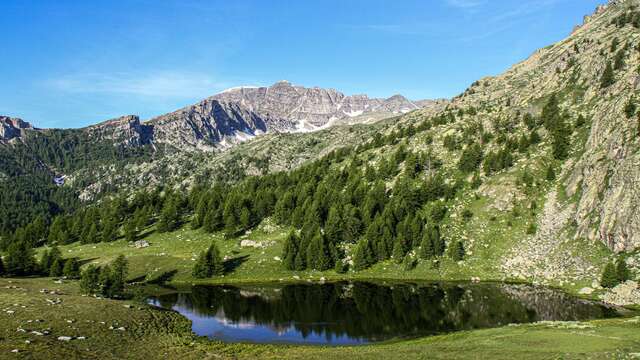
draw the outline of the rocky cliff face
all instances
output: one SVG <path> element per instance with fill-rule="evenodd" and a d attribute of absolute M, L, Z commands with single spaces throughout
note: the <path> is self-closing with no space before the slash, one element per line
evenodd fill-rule
<path fill-rule="evenodd" d="M 217 146 L 227 147 L 235 143 L 247 140 L 255 136 L 266 132 L 274 127 L 289 128 L 293 126 L 292 122 L 286 119 L 276 119 L 267 114 L 260 115 L 239 103 L 218 100 L 211 98 L 194 105 L 186 107 L 175 112 L 152 119 L 144 124 L 152 127 L 154 140 L 158 143 L 166 143 L 182 149 L 195 149 L 210 150 Z"/>
<path fill-rule="evenodd" d="M 141 123 L 139 117 L 132 115 L 128 115 L 122 117 L 106 121 L 96 125 L 91 126 L 85 129 L 93 137 L 99 140 L 106 140 L 111 141 L 115 144 L 123 144 L 129 146 L 138 146 L 151 143 L 154 135 L 152 126 Z"/>
<path fill-rule="evenodd" d="M 18 118 L 12 118 L 4 116 L 0 116 L 0 143 L 9 141 L 15 138 L 21 137 L 25 129 L 33 129 L 32 125 Z"/>
<path fill-rule="evenodd" d="M 401 114 L 421 108 L 401 95 L 395 95 L 387 99 L 370 98 L 365 95 L 358 95 L 348 96 L 333 89 L 309 88 L 293 85 L 286 81 L 280 81 L 269 87 L 252 88 L 246 87 L 230 89 L 211 98 L 214 99 L 238 103 L 259 115 L 273 119 L 270 127 L 279 131 L 308 131 L 313 130 L 354 118 L 365 121 L 368 116 L 373 118 L 386 117 Z M 289 123 L 294 123 L 292 128 Z"/>

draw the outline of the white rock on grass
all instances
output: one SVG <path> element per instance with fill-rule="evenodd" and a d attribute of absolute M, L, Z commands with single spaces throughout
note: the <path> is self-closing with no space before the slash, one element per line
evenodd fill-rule
<path fill-rule="evenodd" d="M 59 336 L 57 339 L 57 340 L 62 341 L 69 341 L 73 339 L 72 337 L 68 336 Z"/>
<path fill-rule="evenodd" d="M 585 287 L 579 290 L 579 294 L 584 295 L 589 295 L 593 293 L 594 291 L 594 289 L 590 287 Z"/>

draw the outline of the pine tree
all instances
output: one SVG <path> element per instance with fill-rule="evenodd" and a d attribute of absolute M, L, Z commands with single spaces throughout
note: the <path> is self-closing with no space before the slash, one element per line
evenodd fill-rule
<path fill-rule="evenodd" d="M 58 277 L 63 275 L 63 270 L 64 262 L 62 259 L 58 258 L 53 261 L 49 271 L 49 276 L 54 277 Z"/>
<path fill-rule="evenodd" d="M 240 228 L 244 230 L 250 229 L 251 225 L 251 214 L 248 208 L 247 207 L 243 207 L 240 212 L 239 223 Z"/>
<path fill-rule="evenodd" d="M 614 61 L 614 70 L 622 70 L 625 64 L 625 49 L 620 49 L 616 54 Z"/>
<path fill-rule="evenodd" d="M 61 216 L 57 216 L 52 223 L 50 227 L 47 239 L 50 244 L 63 244 L 67 243 L 67 227 L 65 219 Z"/>
<path fill-rule="evenodd" d="M 98 284 L 99 282 L 99 293 L 105 297 L 109 298 L 113 298 L 115 295 L 113 284 L 112 270 L 110 265 L 106 265 L 100 269 Z"/>
<path fill-rule="evenodd" d="M 575 127 L 577 128 L 581 128 L 586 123 L 586 119 L 585 118 L 581 113 L 576 120 Z"/>
<path fill-rule="evenodd" d="M 482 161 L 483 156 L 482 149 L 479 144 L 473 144 L 473 145 L 466 147 L 461 156 L 458 163 L 458 169 L 465 173 L 470 173 L 476 170 L 479 166 Z"/>
<path fill-rule="evenodd" d="M 118 229 L 117 220 L 114 215 L 110 215 L 104 222 L 104 226 L 102 232 L 102 242 L 112 242 L 116 240 L 118 236 Z"/>
<path fill-rule="evenodd" d="M 355 243 L 361 234 L 362 230 L 362 223 L 359 209 L 351 204 L 347 204 L 344 208 L 343 215 L 344 213 L 342 237 L 345 242 L 351 243 Z"/>
<path fill-rule="evenodd" d="M 630 272 L 624 259 L 620 259 L 617 263 L 616 268 L 616 274 L 617 280 L 620 284 L 630 279 Z"/>
<path fill-rule="evenodd" d="M 179 212 L 176 200 L 172 198 L 167 199 L 160 214 L 158 225 L 158 231 L 163 232 L 170 232 L 176 230 L 179 224 L 180 220 Z"/>
<path fill-rule="evenodd" d="M 547 167 L 545 176 L 547 181 L 553 181 L 556 179 L 556 175 L 554 169 L 552 165 L 551 165 Z"/>
<path fill-rule="evenodd" d="M 626 117 L 629 119 L 633 117 L 636 112 L 637 108 L 637 106 L 633 97 L 631 97 L 626 105 L 624 110 L 625 112 Z"/>
<path fill-rule="evenodd" d="M 197 278 L 209 278 L 215 276 L 219 276 L 224 275 L 224 265 L 219 252 L 218 248 L 215 243 L 212 243 L 206 251 L 201 253 L 194 266 L 192 273 L 193 276 Z"/>
<path fill-rule="evenodd" d="M 92 224 L 84 239 L 83 243 L 95 243 L 99 242 L 97 226 L 96 224 Z"/>
<path fill-rule="evenodd" d="M 601 280 L 600 282 L 602 287 L 607 288 L 611 288 L 615 287 L 618 283 L 616 269 L 613 263 L 609 262 L 605 267 L 602 274 Z"/>
<path fill-rule="evenodd" d="M 326 241 L 326 239 L 320 231 L 317 231 L 311 240 L 307 249 L 307 267 L 314 270 L 323 271 L 333 268 L 333 263 L 329 247 Z"/>
<path fill-rule="evenodd" d="M 2 256 L 0 256 L 0 277 L 5 275 L 6 271 L 4 266 L 4 262 L 3 261 Z"/>
<path fill-rule="evenodd" d="M 88 294 L 97 294 L 100 289 L 99 279 L 100 281 L 100 268 L 92 264 L 89 264 L 86 269 L 82 272 L 80 282 L 80 287 L 83 293 Z"/>
<path fill-rule="evenodd" d="M 209 277 L 209 273 L 207 265 L 207 259 L 206 252 L 202 252 L 198 257 L 192 271 L 192 275 L 194 278 L 203 279 Z"/>
<path fill-rule="evenodd" d="M 426 230 L 423 236 L 421 244 L 420 253 L 421 258 L 426 259 L 431 259 L 435 257 L 436 253 L 434 248 L 434 244 L 432 240 L 431 232 Z"/>
<path fill-rule="evenodd" d="M 137 231 L 136 222 L 132 219 L 126 221 L 124 228 L 124 232 L 125 240 L 129 242 L 135 242 L 137 238 Z"/>
<path fill-rule="evenodd" d="M 45 249 L 42 254 L 39 262 L 39 266 L 42 271 L 43 272 L 47 274 L 48 274 L 52 264 L 52 260 L 50 255 L 50 251 Z"/>
<path fill-rule="evenodd" d="M 9 246 L 5 260 L 6 272 L 9 274 L 19 276 L 30 275 L 36 273 L 38 267 L 34 255 L 34 250 L 23 241 L 16 241 Z"/>
<path fill-rule="evenodd" d="M 443 256 L 445 249 L 445 241 L 440 235 L 439 226 L 431 226 L 425 231 L 426 235 L 431 241 L 433 248 L 433 252 L 435 256 Z"/>
<path fill-rule="evenodd" d="M 193 219 L 191 223 L 192 229 L 198 229 L 204 225 L 207 212 L 208 208 L 208 201 L 204 196 L 200 198 L 197 204 Z"/>
<path fill-rule="evenodd" d="M 128 275 L 128 263 L 124 255 L 120 254 L 111 264 L 111 284 L 112 282 L 111 291 L 111 297 L 121 297 L 124 295 L 124 291 L 126 279 Z"/>
<path fill-rule="evenodd" d="M 282 259 L 285 269 L 291 270 L 295 270 L 295 260 L 299 250 L 299 239 L 297 235 L 294 230 L 291 230 L 287 237 L 286 237 L 283 249 Z"/>
<path fill-rule="evenodd" d="M 457 262 L 463 260 L 465 255 L 465 251 L 463 243 L 460 241 L 456 241 L 453 246 L 451 250 L 451 259 Z"/>
<path fill-rule="evenodd" d="M 602 75 L 600 83 L 600 87 L 604 89 L 610 86 L 615 82 L 614 71 L 610 61 L 608 61 L 606 65 L 605 69 Z"/>
<path fill-rule="evenodd" d="M 404 271 L 410 271 L 414 269 L 417 265 L 417 259 L 414 257 L 409 253 L 410 254 L 406 254 L 406 255 L 402 261 Z"/>
<path fill-rule="evenodd" d="M 280 197 L 276 203 L 274 210 L 274 216 L 276 221 L 280 224 L 285 225 L 290 224 L 291 213 L 295 206 L 293 195 L 289 190 Z"/>
<path fill-rule="evenodd" d="M 340 211 L 338 206 L 335 205 L 330 208 L 328 215 L 327 220 L 324 227 L 324 232 L 325 236 L 330 243 L 337 244 L 343 240 L 343 223 Z"/>
<path fill-rule="evenodd" d="M 78 277 L 79 273 L 79 265 L 76 259 L 74 258 L 70 258 L 65 261 L 64 266 L 62 272 L 63 276 L 68 277 L 66 278 L 74 279 Z"/>
<path fill-rule="evenodd" d="M 356 248 L 354 259 L 354 270 L 359 271 L 363 270 L 369 267 L 375 263 L 375 259 L 370 241 L 366 237 L 365 239 L 360 240 Z"/>

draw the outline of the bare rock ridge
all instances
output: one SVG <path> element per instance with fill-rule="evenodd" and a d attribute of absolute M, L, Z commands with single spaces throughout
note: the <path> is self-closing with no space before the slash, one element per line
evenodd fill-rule
<path fill-rule="evenodd" d="M 21 119 L 17 118 L 12 118 L 4 116 L 0 116 L 0 142 L 7 142 L 15 138 L 21 137 L 25 129 L 33 129 L 33 127 L 30 123 L 26 122 Z"/>
<path fill-rule="evenodd" d="M 91 136 L 99 140 L 107 140 L 131 146 L 138 146 L 151 143 L 153 139 L 153 126 L 148 125 L 141 123 L 139 117 L 134 115 L 125 116 L 110 120 L 88 127 L 89 132 Z"/>
<path fill-rule="evenodd" d="M 402 114 L 421 107 L 400 95 L 395 95 L 387 99 L 370 98 L 366 95 L 356 95 L 348 96 L 333 89 L 309 88 L 293 85 L 287 81 L 280 81 L 269 87 L 244 87 L 229 89 L 210 98 L 217 100 L 235 102 L 260 115 L 278 119 L 286 119 L 292 122 L 295 128 L 274 125 L 281 131 L 312 130 L 352 118 L 360 117 L 362 121 L 366 121 L 368 116 L 375 120 L 375 115 L 382 115 L 387 117 Z"/>
<path fill-rule="evenodd" d="M 286 119 L 278 119 L 265 115 L 260 115 L 254 112 L 238 103 L 218 100 L 209 98 L 197 104 L 183 108 L 175 112 L 157 117 L 148 121 L 144 124 L 152 127 L 154 141 L 168 144 L 185 149 L 195 149 L 208 150 L 218 146 L 228 146 L 266 132 L 274 127 L 290 128 L 293 124 Z"/>

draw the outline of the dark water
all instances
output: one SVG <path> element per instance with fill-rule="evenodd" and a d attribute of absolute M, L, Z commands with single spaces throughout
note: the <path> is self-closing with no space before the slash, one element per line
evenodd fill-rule
<path fill-rule="evenodd" d="M 578 299 L 559 291 L 522 285 L 500 284 L 450 284 L 446 283 L 381 285 L 365 282 L 348 283 L 302 284 L 295 285 L 238 287 L 228 286 L 194 286 L 185 291 L 150 298 L 148 303 L 180 312 L 192 321 L 195 334 L 229 342 L 334 344 L 335 345 L 360 344 L 399 338 L 407 338 L 431 335 L 463 330 L 495 327 L 515 323 L 526 323 L 544 320 L 581 320 L 620 316 L 617 310 L 596 303 Z"/>

